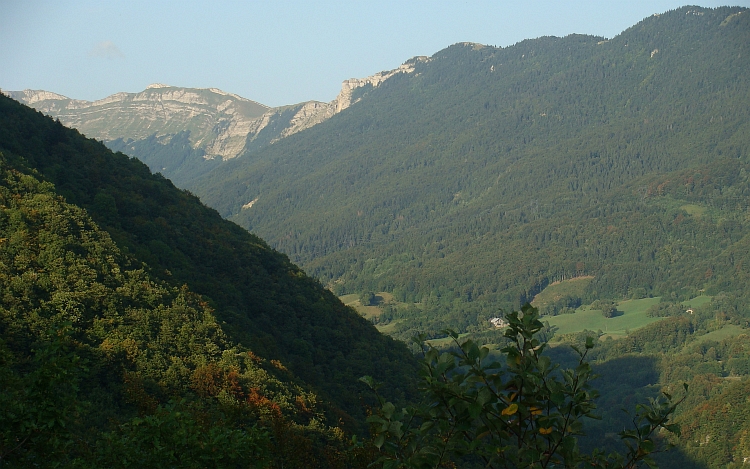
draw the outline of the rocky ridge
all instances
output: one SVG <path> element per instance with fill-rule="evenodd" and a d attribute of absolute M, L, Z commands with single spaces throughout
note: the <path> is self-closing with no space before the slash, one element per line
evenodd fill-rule
<path fill-rule="evenodd" d="M 246 137 L 254 122 L 270 108 L 256 102 L 216 89 L 198 89 L 182 88 L 159 84 L 153 84 L 140 93 L 117 93 L 97 101 L 76 100 L 45 91 L 28 90 L 7 93 L 13 98 L 33 107 L 42 112 L 58 119 L 64 124 L 75 128 L 87 136 L 106 141 L 120 139 L 138 141 L 154 135 L 163 141 L 181 131 L 190 131 L 190 141 L 194 148 L 203 148 L 207 157 L 231 158 L 240 153 L 244 146 Z"/>
<path fill-rule="evenodd" d="M 416 63 L 428 61 L 427 57 L 415 57 L 394 70 L 380 72 L 369 77 L 348 79 L 343 82 L 339 95 L 329 103 L 314 101 L 273 108 L 215 88 L 199 89 L 177 87 L 158 83 L 150 85 L 144 91 L 137 93 L 120 92 L 96 101 L 76 100 L 45 90 L 27 90 L 6 92 L 9 96 L 59 120 L 64 124 L 75 128 L 87 136 L 108 142 L 120 139 L 128 144 L 124 151 L 131 149 L 132 156 L 140 157 L 135 143 L 154 136 L 160 145 L 167 146 L 178 132 L 189 131 L 189 141 L 192 148 L 202 150 L 202 158 L 227 160 L 238 156 L 245 151 L 260 148 L 318 124 L 349 107 L 362 98 L 354 96 L 354 90 L 369 85 L 376 87 L 392 76 L 401 73 L 413 73 Z M 165 165 L 161 165 L 155 170 L 162 170 Z"/>

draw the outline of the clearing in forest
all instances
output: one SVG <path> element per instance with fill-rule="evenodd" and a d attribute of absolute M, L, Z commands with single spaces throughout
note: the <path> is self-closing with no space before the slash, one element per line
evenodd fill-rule
<path fill-rule="evenodd" d="M 553 303 L 567 296 L 572 297 L 581 297 L 593 278 L 593 276 L 581 276 L 570 279 L 551 283 L 541 292 L 535 296 L 531 302 L 532 306 L 541 309 L 545 306 Z"/>
<path fill-rule="evenodd" d="M 587 306 L 578 308 L 575 313 L 541 318 L 559 328 L 556 334 L 566 334 L 580 332 L 584 330 L 597 331 L 601 330 L 606 335 L 610 335 L 616 338 L 624 336 L 630 331 L 635 330 L 663 318 L 647 316 L 647 311 L 651 306 L 660 302 L 660 297 L 628 300 L 617 303 L 618 316 L 610 318 L 605 318 L 600 310 L 591 309 Z"/>

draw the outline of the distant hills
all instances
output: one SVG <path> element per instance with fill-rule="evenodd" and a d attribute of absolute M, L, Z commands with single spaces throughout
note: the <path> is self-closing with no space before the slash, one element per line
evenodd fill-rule
<path fill-rule="evenodd" d="M 583 299 L 671 295 L 688 297 L 699 292 L 740 291 L 746 287 L 737 270 L 750 261 L 740 246 L 750 239 L 747 222 L 750 144 L 750 16 L 745 9 L 687 7 L 647 18 L 612 39 L 580 35 L 527 40 L 505 49 L 467 43 L 453 45 L 416 64 L 413 73 L 395 75 L 376 88 L 362 88 L 362 100 L 332 119 L 256 152 L 235 159 L 185 186 L 220 213 L 261 236 L 339 293 L 390 291 L 397 301 L 420 303 L 421 312 L 394 311 L 405 338 L 415 330 L 481 327 L 499 308 L 514 309 L 554 281 L 584 275 L 593 277 Z"/>
<path fill-rule="evenodd" d="M 154 83 L 139 93 L 118 93 L 93 102 L 73 99 L 48 91 L 38 90 L 8 91 L 8 96 L 60 120 L 63 124 L 77 129 L 88 137 L 103 141 L 110 148 L 139 158 L 155 172 L 159 172 L 182 186 L 214 167 L 243 153 L 260 149 L 286 137 L 325 121 L 360 99 L 357 93 L 358 88 L 377 86 L 392 75 L 411 72 L 418 57 L 391 71 L 385 71 L 363 79 L 350 79 L 343 82 L 341 91 L 337 98 L 328 103 L 313 101 L 273 108 L 215 88 L 204 89 L 184 88 Z"/>
<path fill-rule="evenodd" d="M 91 137 L 106 141 L 121 139 L 130 142 L 136 142 L 155 135 L 161 143 L 168 143 L 171 137 L 182 132 L 189 132 L 189 140 L 194 147 L 203 149 L 207 158 L 231 158 L 237 155 L 242 149 L 253 122 L 269 111 L 269 107 L 217 89 L 197 89 L 181 88 L 158 84 L 152 84 L 144 91 L 137 93 L 118 93 L 94 102 L 72 99 L 45 91 L 28 90 L 8 93 L 10 96 L 47 114 Z"/>

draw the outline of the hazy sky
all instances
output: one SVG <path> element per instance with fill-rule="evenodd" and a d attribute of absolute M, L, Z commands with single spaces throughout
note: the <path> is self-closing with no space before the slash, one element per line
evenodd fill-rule
<path fill-rule="evenodd" d="M 216 87 L 274 107 L 309 100 L 332 101 L 344 80 L 396 67 L 413 56 L 430 55 L 454 43 L 466 41 L 502 46 L 545 35 L 563 36 L 575 32 L 611 38 L 649 15 L 677 8 L 686 3 L 670 0 L 541 0 L 412 1 L 406 0 L 348 1 L 264 1 L 52 0 L 0 0 L 0 88 L 8 90 L 45 89 L 74 98 L 96 100 L 118 91 L 136 92 L 155 82 L 188 87 Z M 722 1 L 704 0 L 699 5 L 712 8 L 729 3 Z M 730 4 L 750 7 L 750 0 L 730 0 Z"/>

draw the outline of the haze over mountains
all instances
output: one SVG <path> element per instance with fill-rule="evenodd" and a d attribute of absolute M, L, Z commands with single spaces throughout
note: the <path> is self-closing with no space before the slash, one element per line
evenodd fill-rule
<path fill-rule="evenodd" d="M 349 420 L 358 410 L 357 375 L 374 373 L 396 397 L 407 395 L 414 366 L 404 346 L 380 335 L 313 280 L 339 295 L 380 293 L 385 302 L 370 319 L 403 340 L 420 331 L 439 340 L 447 327 L 487 344 L 501 343 L 503 334 L 488 321 L 546 291 L 551 298 L 548 319 L 563 311 L 576 321 L 607 303 L 648 300 L 650 325 L 618 334 L 579 330 L 556 338 L 579 346 L 587 335 L 600 340 L 592 355 L 602 376 L 604 420 L 594 433 L 599 437 L 623 428 L 621 405 L 690 383 L 691 392 L 677 419 L 684 429 L 679 452 L 662 462 L 668 467 L 740 467 L 750 456 L 749 366 L 750 291 L 750 14 L 747 9 L 686 7 L 648 18 L 612 39 L 580 35 L 531 39 L 504 49 L 464 42 L 366 79 L 349 81 L 333 103 L 306 103 L 274 109 L 216 90 L 197 90 L 158 85 L 136 94 L 123 93 L 89 104 L 42 91 L 11 94 L 116 149 L 137 156 L 218 211 L 213 212 L 140 165 L 3 99 L 2 141 L 6 185 L 23 196 L 24 204 L 10 206 L 2 228 L 12 232 L 1 249 L 22 249 L 27 223 L 55 219 L 36 213 L 53 194 L 87 211 L 55 204 L 53 211 L 74 211 L 82 224 L 99 224 L 134 266 L 142 261 L 144 281 L 157 284 L 169 312 L 193 292 L 204 295 L 212 309 L 205 324 L 220 327 L 233 346 L 250 348 L 282 383 L 274 383 L 293 421 L 312 422 L 292 398 L 310 389 L 332 404 L 328 414 Z M 137 365 L 158 379 L 167 362 L 133 362 L 122 329 L 100 331 L 92 327 L 80 329 L 89 346 L 117 359 L 123 369 Z M 31 305 L 49 284 L 42 273 L 22 278 L 39 288 L 24 290 Z M 220 215 L 246 228 L 289 257 L 280 256 L 259 239 L 220 219 Z M 134 410 L 122 394 L 115 399 L 125 415 Z M 187 358 L 185 367 L 192 372 L 204 358 Z M 564 362 L 562 346 L 550 351 Z M 83 253 L 74 238 L 72 252 Z M 105 242 L 102 253 L 116 252 Z"/>

